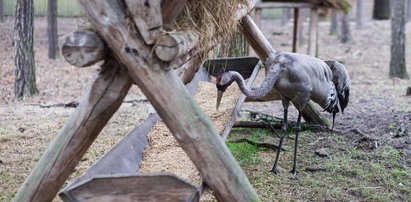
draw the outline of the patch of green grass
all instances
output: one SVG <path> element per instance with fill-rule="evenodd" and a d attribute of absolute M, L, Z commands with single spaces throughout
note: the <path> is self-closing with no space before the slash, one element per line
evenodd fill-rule
<path fill-rule="evenodd" d="M 241 146 L 237 145 L 229 144 L 230 149 L 238 160 L 248 176 L 250 181 L 260 196 L 263 201 L 291 201 L 295 200 L 320 201 L 328 200 L 347 201 L 406 201 L 411 199 L 411 168 L 400 164 L 400 161 L 402 153 L 390 146 L 382 146 L 377 150 L 372 151 L 357 149 L 348 145 L 347 144 L 344 151 L 330 149 L 334 151 L 330 153 L 331 159 L 317 157 L 307 143 L 311 141 L 307 138 L 315 138 L 308 135 L 300 137 L 299 146 L 299 157 L 297 163 L 300 172 L 296 178 L 287 172 L 291 167 L 292 159 L 292 152 L 281 152 L 279 164 L 283 171 L 278 175 L 274 175 L 268 172 L 272 165 L 272 161 L 275 157 L 275 153 L 271 154 L 273 159 L 269 160 L 255 160 L 259 153 L 273 151 L 265 151 L 245 143 Z M 253 134 L 247 138 L 256 140 L 272 135 L 269 130 L 261 129 L 248 131 Z M 325 168 L 327 171 L 312 173 L 304 172 L 304 168 Z M 334 142 L 340 146 L 346 144 L 347 140 L 342 137 Z M 293 141 L 288 139 L 284 142 L 287 145 L 293 144 Z"/>
<path fill-rule="evenodd" d="M 226 144 L 227 146 L 233 154 L 241 166 L 246 166 L 252 164 L 259 163 L 260 160 L 259 155 L 259 148 L 257 147 L 244 142 L 242 143 L 231 143 L 227 142 Z"/>

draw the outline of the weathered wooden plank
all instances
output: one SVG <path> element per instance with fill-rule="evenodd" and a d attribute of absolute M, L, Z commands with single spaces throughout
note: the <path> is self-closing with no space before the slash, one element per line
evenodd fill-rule
<path fill-rule="evenodd" d="M 106 51 L 103 42 L 99 36 L 94 32 L 86 30 L 79 30 L 74 32 L 73 32 L 66 37 L 61 47 L 61 51 L 64 58 L 68 63 L 77 67 L 85 67 L 90 66 L 100 61 L 105 57 Z"/>
<path fill-rule="evenodd" d="M 256 5 L 256 8 L 310 8 L 314 6 L 315 6 L 315 4 L 307 2 L 261 2 Z"/>
<path fill-rule="evenodd" d="M 163 27 L 164 29 L 169 31 L 173 29 L 174 27 L 174 23 L 179 14 L 181 13 L 187 2 L 187 0 L 166 0 L 162 2 L 162 13 L 163 13 L 162 17 L 163 23 Z"/>
<path fill-rule="evenodd" d="M 311 11 L 310 18 L 309 31 L 308 50 L 308 54 L 315 57 L 317 52 L 318 33 L 318 19 L 319 17 L 318 12 L 318 8 L 312 8 Z"/>
<path fill-rule="evenodd" d="M 164 64 L 154 58 L 150 57 L 151 48 L 142 43 L 139 37 L 128 32 L 128 25 L 125 19 L 125 11 L 121 1 L 83 0 L 79 0 L 94 27 L 99 27 L 98 31 L 108 44 L 116 57 L 127 67 L 129 74 L 144 93 L 178 141 L 180 145 L 197 167 L 209 186 L 213 189 L 214 193 L 218 200 L 225 201 L 259 201 L 258 196 L 252 187 L 247 178 L 234 158 L 219 136 L 211 121 L 200 109 L 186 89 L 180 79 L 174 71 L 163 71 Z"/>
<path fill-rule="evenodd" d="M 247 97 L 243 94 L 241 94 L 234 108 L 229 120 L 228 121 L 226 125 L 226 127 L 224 131 L 221 135 L 224 140 L 226 139 L 231 131 L 232 127 L 233 127 L 234 123 L 239 115 L 239 113 L 244 102 L 246 98 Z M 255 80 L 260 69 L 260 62 L 258 62 L 255 66 L 253 71 L 246 85 L 250 89 Z"/>
<path fill-rule="evenodd" d="M 126 69 L 113 60 L 109 60 L 103 65 L 102 70 L 97 77 L 91 87 L 87 95 L 67 121 L 57 136 L 38 162 L 16 195 L 14 201 L 24 202 L 27 201 L 51 201 L 73 170 L 84 154 L 111 117 L 117 110 L 120 106 L 125 96 L 132 85 L 132 81 L 128 75 Z"/>
<path fill-rule="evenodd" d="M 169 62 L 179 57 L 188 53 L 197 43 L 199 39 L 199 35 L 196 33 L 188 31 L 184 32 L 178 32 L 168 33 L 160 37 L 157 41 L 155 47 L 155 52 L 156 54 L 161 60 Z"/>
<path fill-rule="evenodd" d="M 125 0 L 127 8 L 131 15 L 133 20 L 136 25 L 146 44 L 153 44 L 157 38 L 161 35 L 162 26 L 163 24 L 161 12 L 161 0 Z"/>
<path fill-rule="evenodd" d="M 67 192 L 62 198 L 66 202 L 86 201 L 89 202 L 95 201 L 96 202 L 122 201 L 126 202 L 139 201 L 199 201 L 199 193 L 197 187 L 172 174 L 160 173 L 149 173 L 147 174 L 121 175 L 107 176 L 97 176 L 83 183 L 77 185 Z"/>

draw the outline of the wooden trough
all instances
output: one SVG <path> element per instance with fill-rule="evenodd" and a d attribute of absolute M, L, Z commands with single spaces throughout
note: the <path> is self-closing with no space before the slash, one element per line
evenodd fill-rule
<path fill-rule="evenodd" d="M 195 185 L 173 174 L 161 173 L 139 174 L 139 164 L 142 159 L 144 149 L 148 143 L 147 136 L 154 124 L 161 120 L 157 114 L 150 114 L 147 119 L 135 128 L 106 154 L 88 169 L 87 169 L 83 175 L 75 179 L 60 193 L 60 197 L 65 201 L 110 201 L 114 199 L 125 201 L 198 201 L 204 187 L 202 183 Z M 241 57 L 239 58 L 224 58 L 211 60 L 207 60 L 197 73 L 192 81 L 186 86 L 192 94 L 196 92 L 198 82 L 206 81 L 210 82 L 210 76 L 216 76 L 224 72 L 235 70 L 240 72 L 248 80 L 247 84 L 250 88 L 260 69 L 261 63 L 257 57 Z M 231 113 L 230 118 L 225 125 L 224 131 L 221 136 L 226 139 L 238 115 L 238 113 L 245 99 L 245 95 L 240 95 Z"/>

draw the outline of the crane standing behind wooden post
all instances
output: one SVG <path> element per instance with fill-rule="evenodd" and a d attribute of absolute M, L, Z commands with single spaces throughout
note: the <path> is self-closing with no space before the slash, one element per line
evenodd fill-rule
<path fill-rule="evenodd" d="M 274 53 L 275 51 L 271 46 L 267 40 L 249 16 L 242 17 L 240 29 L 243 34 L 251 46 L 255 51 L 262 61 L 266 60 L 269 57 L 270 53 Z M 311 100 L 307 105 L 302 112 L 304 118 L 306 122 L 313 123 L 321 125 L 330 126 L 330 125 L 326 118 L 322 115 L 320 113 L 316 108 L 313 102 Z M 276 94 L 269 94 L 261 99 L 248 99 L 245 101 L 264 101 L 279 100 L 280 96 Z"/>

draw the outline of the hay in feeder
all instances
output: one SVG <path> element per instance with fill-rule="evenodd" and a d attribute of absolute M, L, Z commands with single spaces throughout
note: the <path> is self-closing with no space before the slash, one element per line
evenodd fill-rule
<path fill-rule="evenodd" d="M 201 64 L 207 57 L 209 52 L 215 47 L 221 43 L 228 43 L 237 29 L 237 25 L 238 21 L 236 20 L 237 12 L 241 9 L 246 8 L 247 2 L 246 0 L 235 0 L 215 1 L 206 0 L 202 1 L 188 1 L 186 6 L 175 22 L 176 30 L 179 31 L 191 30 L 200 35 L 199 41 L 195 47 L 201 59 L 200 58 Z"/>

